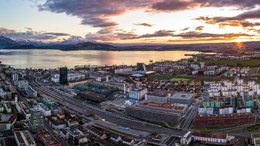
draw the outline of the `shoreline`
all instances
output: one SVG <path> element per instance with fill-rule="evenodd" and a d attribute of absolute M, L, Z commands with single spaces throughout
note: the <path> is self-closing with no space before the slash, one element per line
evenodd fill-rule
<path fill-rule="evenodd" d="M 215 53 L 218 51 L 211 50 L 195 49 L 64 49 L 48 48 L 1 48 L 0 50 L 52 50 L 69 51 L 116 51 L 120 52 L 127 51 L 189 51 L 206 52 L 206 53 L 209 52 Z"/>

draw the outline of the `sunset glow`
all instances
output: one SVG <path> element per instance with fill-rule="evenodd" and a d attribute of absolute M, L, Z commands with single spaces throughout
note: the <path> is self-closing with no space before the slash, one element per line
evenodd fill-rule
<path fill-rule="evenodd" d="M 115 0 L 111 1 L 103 0 L 47 0 L 34 1 L 28 0 L 19 1 L 15 0 L 2 0 L 0 7 L 0 19 L 2 20 L 0 26 L 0 34 L 16 40 L 26 40 L 46 42 L 61 42 L 65 41 L 69 42 L 92 41 L 108 43 L 127 44 L 181 44 L 202 43 L 260 41 L 259 33 L 260 29 L 260 6 L 259 1 L 255 0 L 242 1 L 238 2 L 235 0 L 228 1 L 223 0 L 219 1 L 209 0 L 204 1 L 196 0 L 132 0 L 134 1 Z"/>

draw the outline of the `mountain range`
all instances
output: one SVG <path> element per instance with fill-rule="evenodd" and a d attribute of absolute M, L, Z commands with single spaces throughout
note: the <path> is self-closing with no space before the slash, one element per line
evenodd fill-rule
<path fill-rule="evenodd" d="M 111 45 L 99 43 L 89 42 L 82 42 L 74 44 L 55 43 L 46 43 L 27 41 L 16 41 L 6 37 L 2 35 L 0 35 L 0 48 L 3 49 L 50 49 L 69 50 L 81 50 L 85 49 L 90 50 L 104 50 L 106 49 L 111 50 L 116 49 L 116 47 Z"/>
<path fill-rule="evenodd" d="M 50 43 L 35 42 L 29 41 L 16 41 L 6 37 L 2 35 L 0 35 L 0 49 L 54 49 L 66 51 L 77 50 L 106 50 L 108 51 L 113 50 L 117 51 L 134 50 L 146 51 L 151 50 L 163 51 L 164 50 L 190 50 L 194 51 L 211 52 L 231 52 L 236 51 L 240 49 L 241 51 L 241 44 L 240 46 L 235 43 L 223 43 L 189 44 L 141 44 L 129 45 L 108 44 L 93 42 L 82 42 L 70 44 L 62 43 L 64 42 Z M 260 42 L 244 42 L 242 48 L 247 50 L 250 51 L 260 50 Z"/>
<path fill-rule="evenodd" d="M 15 46 L 20 44 L 15 41 L 9 38 L 5 37 L 1 35 L 0 36 L 0 48 L 10 47 Z"/>

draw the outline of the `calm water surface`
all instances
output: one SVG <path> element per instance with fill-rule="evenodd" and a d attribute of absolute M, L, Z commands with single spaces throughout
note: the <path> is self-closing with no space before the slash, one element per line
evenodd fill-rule
<path fill-rule="evenodd" d="M 122 65 L 120 64 L 134 65 L 138 62 L 142 62 L 147 63 L 151 60 L 155 61 L 170 60 L 176 61 L 182 59 L 189 57 L 184 54 L 196 54 L 200 52 L 188 51 L 91 51 L 87 50 L 73 51 L 48 50 L 0 50 L 0 60 L 2 63 L 10 65 L 17 68 L 55 68 L 59 67 L 66 66 L 71 68 L 78 65 Z"/>

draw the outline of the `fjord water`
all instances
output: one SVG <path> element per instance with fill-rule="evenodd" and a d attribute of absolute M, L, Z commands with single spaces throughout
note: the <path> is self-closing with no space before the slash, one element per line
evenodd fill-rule
<path fill-rule="evenodd" d="M 0 50 L 0 60 L 3 64 L 7 64 L 17 68 L 41 68 L 45 69 L 66 66 L 71 68 L 78 65 L 120 65 L 125 64 L 130 65 L 134 65 L 139 62 L 149 63 L 150 60 L 157 61 L 169 60 L 176 61 L 182 59 L 190 57 L 184 54 L 197 54 L 200 52 L 188 51 L 106 51 L 84 50 L 72 51 L 50 50 L 37 50 L 39 49 L 31 50 L 17 50 Z"/>

